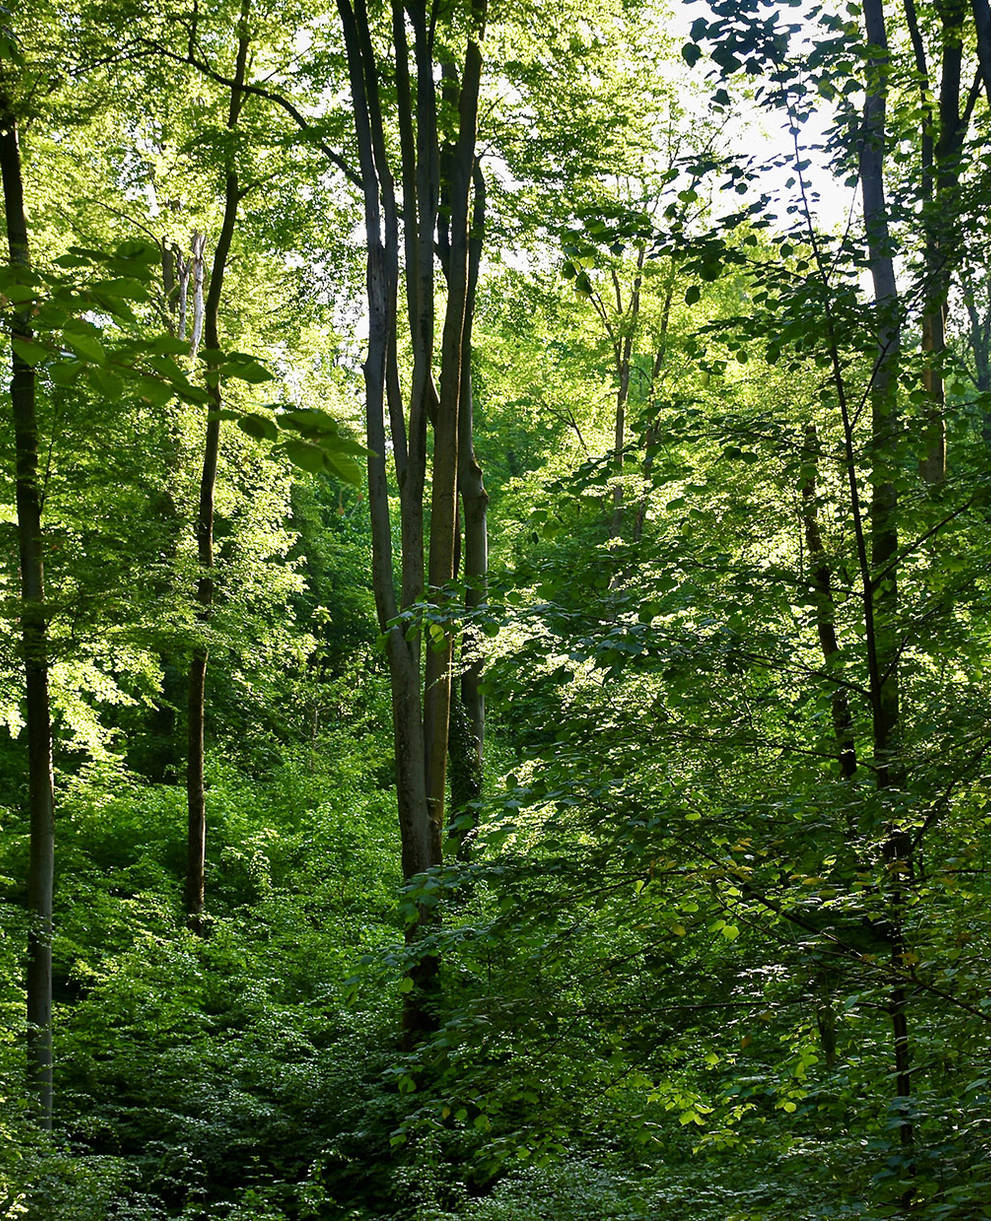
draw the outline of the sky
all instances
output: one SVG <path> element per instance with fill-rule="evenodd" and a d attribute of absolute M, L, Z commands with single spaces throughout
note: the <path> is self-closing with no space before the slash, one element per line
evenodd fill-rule
<path fill-rule="evenodd" d="M 808 184 L 818 197 L 814 210 L 819 228 L 832 232 L 846 228 L 852 205 L 859 207 L 859 194 L 834 177 L 825 166 L 823 158 L 813 148 L 823 142 L 833 118 L 833 108 L 824 100 L 803 128 L 800 144 L 803 157 L 809 158 Z M 765 111 L 755 102 L 739 95 L 738 89 L 733 112 L 727 118 L 724 129 L 726 142 L 730 150 L 745 152 L 757 161 L 771 160 L 774 156 L 793 152 L 793 140 L 780 113 Z M 698 17 L 713 20 L 712 10 L 705 0 L 669 0 L 666 31 L 677 48 L 691 41 L 691 25 Z M 762 177 L 762 189 L 797 199 L 798 188 L 787 188 L 785 184 L 792 174 L 789 169 L 769 170 Z M 707 71 L 716 67 L 704 56 L 693 69 L 684 69 L 685 80 L 698 88 L 704 88 Z M 789 10 L 789 20 L 801 21 L 801 10 Z M 815 27 L 807 23 L 810 39 L 815 36 Z M 739 198 L 734 198 L 734 207 L 739 206 Z"/>

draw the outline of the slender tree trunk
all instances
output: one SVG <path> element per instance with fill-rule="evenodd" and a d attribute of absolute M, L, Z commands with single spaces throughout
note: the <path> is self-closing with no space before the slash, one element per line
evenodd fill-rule
<path fill-rule="evenodd" d="M 806 427 L 803 447 L 802 518 L 812 584 L 817 632 L 826 669 L 839 650 L 836 628 L 836 607 L 832 584 L 832 573 L 820 530 L 817 497 L 817 476 L 819 453 L 819 440 L 816 426 L 811 424 Z M 827 965 L 814 967 L 816 1021 L 827 1070 L 832 1071 L 836 1064 L 836 1025 L 833 998 L 833 974 Z M 840 775 L 843 780 L 850 780 L 856 773 L 857 763 L 852 715 L 844 689 L 836 683 L 830 695 L 834 738 Z M 853 833 L 853 827 L 848 821 L 848 832 Z"/>
<path fill-rule="evenodd" d="M 937 5 L 941 28 L 941 61 L 937 135 L 934 140 L 927 57 L 918 22 L 914 0 L 903 0 L 919 78 L 922 103 L 921 136 L 923 205 L 925 234 L 925 310 L 922 321 L 923 381 L 927 399 L 923 421 L 923 456 L 920 461 L 920 471 L 928 483 L 940 483 L 945 479 L 946 461 L 944 362 L 946 300 L 950 284 L 953 251 L 953 218 L 956 213 L 961 151 L 966 126 L 960 107 L 962 49 L 961 36 L 965 10 L 964 0 L 941 0 Z"/>
<path fill-rule="evenodd" d="M 214 596 L 213 561 L 214 497 L 218 464 L 222 397 L 219 357 L 219 308 L 241 193 L 233 160 L 229 156 L 225 182 L 225 204 L 221 231 L 215 252 L 208 294 L 203 312 L 205 337 L 208 356 L 206 377 L 209 405 L 196 525 L 197 550 L 200 572 L 196 592 L 198 622 L 205 628 L 210 618 Z M 209 653 L 205 642 L 195 646 L 189 667 L 188 688 L 187 796 L 188 818 L 187 861 L 185 902 L 189 927 L 201 933 L 205 894 L 206 824 L 204 765 L 205 685 Z M 236 126 L 242 103 L 249 37 L 247 31 L 249 0 L 242 3 L 237 59 L 227 126 L 230 131 Z M 202 242 L 198 252 L 202 263 Z"/>
<path fill-rule="evenodd" d="M 988 0 L 971 0 L 975 26 L 980 80 L 984 87 L 986 100 L 991 108 L 991 5 Z M 973 302 L 968 299 L 967 306 L 971 324 L 971 332 L 977 371 L 977 383 L 979 390 L 991 389 L 991 367 L 988 317 L 979 320 Z M 991 413 L 985 413 L 982 428 L 982 436 L 987 447 L 991 449 Z"/>
<path fill-rule="evenodd" d="M 618 279 L 614 274 L 618 318 L 615 348 L 617 387 L 614 427 L 614 452 L 613 463 L 616 482 L 613 493 L 613 510 L 610 526 L 610 538 L 619 538 L 622 533 L 624 513 L 624 491 L 622 482 L 625 463 L 626 427 L 626 416 L 629 397 L 632 352 L 639 321 L 643 267 L 646 256 L 646 248 L 642 246 L 638 253 L 636 272 L 628 309 L 624 315 Z"/>
<path fill-rule="evenodd" d="M 974 359 L 976 388 L 984 394 L 991 389 L 991 314 L 983 314 L 979 313 L 972 295 L 968 293 L 964 295 L 969 322 L 969 339 Z M 983 410 L 981 432 L 985 446 L 991 448 L 991 412 Z"/>
<path fill-rule="evenodd" d="M 875 593 L 874 644 L 877 660 L 877 705 L 875 711 L 875 751 L 882 784 L 888 784 L 895 761 L 899 711 L 896 620 L 897 610 L 897 569 L 893 562 L 897 549 L 897 495 L 895 486 L 896 464 L 892 456 L 898 439 L 897 379 L 900 335 L 899 306 L 884 186 L 884 163 L 887 57 L 887 42 L 882 0 L 868 0 L 864 7 L 869 42 L 876 51 L 868 68 L 874 78 L 865 106 L 860 163 L 864 212 L 877 321 L 877 353 L 871 387 L 871 560 Z"/>
<path fill-rule="evenodd" d="M 481 61 L 478 43 L 469 41 L 459 99 L 459 134 L 450 162 L 448 189 L 450 208 L 450 245 L 447 302 L 442 341 L 441 388 L 435 427 L 431 509 L 429 576 L 431 590 L 442 608 L 447 600 L 441 591 L 453 581 L 457 516 L 457 481 L 459 466 L 459 414 L 463 405 L 464 359 L 470 348 L 470 326 L 467 321 L 471 287 L 470 208 L 474 163 Z M 427 653 L 425 678 L 424 731 L 427 754 L 427 784 L 431 837 L 440 862 L 445 808 L 449 726 L 452 685 L 453 630 L 447 628 Z"/>
<path fill-rule="evenodd" d="M 673 260 L 669 268 L 661 317 L 660 332 L 651 372 L 650 390 L 652 415 L 656 408 L 656 397 L 657 383 L 665 364 L 667 348 L 667 342 L 676 270 Z M 635 542 L 639 542 L 642 538 L 649 502 L 655 447 L 657 443 L 657 421 L 652 419 L 646 430 L 644 441 L 644 456 L 642 466 L 643 487 L 635 515 L 633 537 Z"/>
<path fill-rule="evenodd" d="M 474 407 L 472 373 L 472 323 L 484 229 L 486 198 L 484 177 L 476 161 L 472 176 L 473 187 L 472 220 L 468 251 L 468 285 L 462 355 L 461 388 L 458 421 L 458 485 L 464 528 L 463 544 L 465 603 L 468 623 L 462 637 L 461 676 L 457 692 L 453 694 L 448 750 L 451 768 L 450 788 L 453 817 L 459 817 L 481 796 L 485 721 L 485 709 L 481 681 L 483 659 L 476 630 L 471 623 L 471 613 L 484 604 L 486 597 L 488 553 L 487 526 L 488 497 L 474 447 Z M 467 860 L 474 823 L 459 834 L 459 857 Z M 438 243 L 445 275 L 451 270 L 446 230 Z M 460 530 L 455 541 L 460 545 Z M 457 577 L 458 556 L 454 568 Z"/>
<path fill-rule="evenodd" d="M 150 736 L 153 746 L 143 771 L 156 783 L 176 783 L 182 774 L 185 757 L 176 735 L 177 707 L 188 695 L 188 677 L 170 649 L 157 653 L 163 676 L 162 686 L 149 721 Z M 167 422 L 169 432 L 166 486 L 152 508 L 166 526 L 165 550 L 169 571 L 173 568 L 187 522 L 173 495 L 173 489 L 180 485 L 180 415 L 170 407 Z M 185 340 L 189 281 L 193 259 L 185 257 L 177 242 L 168 245 L 163 242 L 162 251 L 164 311 L 163 318 L 171 334 Z M 169 589 L 169 578 L 165 577 L 155 585 L 157 596 L 165 596 Z"/>
<path fill-rule="evenodd" d="M 194 232 L 191 241 L 191 271 L 193 282 L 193 316 L 191 338 L 191 353 L 194 361 L 197 355 L 203 332 L 205 307 L 204 300 L 204 256 L 206 236 L 203 232 Z M 184 337 L 185 333 L 184 329 L 179 333 Z M 189 268 L 187 264 L 187 281 L 189 274 Z M 184 322 L 186 314 L 184 310 Z"/>
<path fill-rule="evenodd" d="M 405 879 L 441 863 L 452 681 L 452 632 L 436 622 L 428 624 L 424 685 L 420 691 L 420 647 L 394 622 L 399 611 L 413 608 L 424 597 L 424 510 L 428 420 L 434 425 L 428 576 L 431 591 L 443 614 L 455 568 L 458 485 L 463 467 L 459 458 L 459 418 L 463 395 L 469 291 L 468 220 L 480 70 L 479 48 L 469 42 L 460 107 L 456 165 L 467 167 L 451 192 L 452 265 L 442 337 L 440 394 L 432 374 L 435 329 L 434 250 L 441 186 L 437 124 L 432 13 L 421 0 L 392 4 L 406 266 L 406 297 L 413 356 L 408 425 L 403 417 L 396 341 L 399 245 L 398 212 L 379 95 L 379 74 L 365 0 L 337 0 L 346 50 L 364 202 L 369 318 L 368 355 L 364 366 L 374 594 L 390 666 L 398 807 Z M 410 1047 L 432 1026 L 438 964 L 434 954 L 423 953 L 410 973 L 414 988 L 405 995 L 402 1041 Z M 385 418 L 387 408 L 400 497 L 401 589 L 398 597 L 393 577 Z M 434 916 L 425 908 L 407 931 L 407 942 L 415 946 Z M 411 79 L 407 19 L 412 32 L 415 86 Z"/>
<path fill-rule="evenodd" d="M 610 538 L 616 538 L 621 536 L 624 511 L 624 495 L 622 483 L 624 464 L 626 413 L 629 392 L 630 366 L 629 339 L 623 342 L 622 353 L 618 362 L 618 384 L 615 410 L 614 433 L 614 450 L 613 465 L 616 482 L 613 491 L 613 510 L 610 526 Z"/>
<path fill-rule="evenodd" d="M 11 392 L 16 466 L 16 504 L 21 586 L 21 636 L 24 656 L 29 777 L 29 824 L 27 972 L 27 1051 L 29 1086 L 34 1096 L 39 1122 L 45 1130 L 52 1127 L 52 909 L 54 862 L 54 809 L 50 712 L 48 688 L 47 633 L 43 567 L 42 490 L 39 481 L 35 372 L 13 347 Z M 28 270 L 30 264 L 17 125 L 7 100 L 0 97 L 0 158 L 10 265 Z M 29 310 L 13 317 L 13 340 L 29 342 L 32 336 Z"/>
<path fill-rule="evenodd" d="M 177 271 L 182 269 L 178 266 L 177 253 L 176 248 L 163 240 L 161 248 L 162 280 L 164 307 L 164 319 L 171 332 L 175 333 L 173 318 L 177 310 L 179 291 L 179 285 L 177 279 Z"/>
<path fill-rule="evenodd" d="M 835 626 L 835 602 L 832 586 L 832 576 L 819 525 L 817 502 L 817 470 L 819 446 L 817 428 L 811 424 L 806 427 L 803 450 L 803 464 L 806 472 L 801 486 L 803 524 L 812 582 L 817 632 L 824 661 L 828 665 L 839 649 Z M 848 700 L 842 688 L 836 684 L 831 696 L 833 729 L 841 778 L 848 779 L 854 775 L 857 765 L 853 733 L 853 722 Z"/>
<path fill-rule="evenodd" d="M 860 157 L 860 168 L 865 222 L 877 317 L 878 350 L 871 390 L 871 590 L 873 594 L 873 629 L 869 633 L 874 755 L 878 788 L 899 788 L 903 777 L 899 743 L 900 721 L 897 624 L 897 504 L 895 450 L 898 438 L 897 372 L 900 337 L 899 307 L 884 183 L 888 49 L 883 0 L 865 0 L 864 11 L 867 38 L 871 48 Z M 914 1194 L 914 1125 L 912 1119 L 911 1046 L 905 988 L 896 982 L 889 998 L 900 1140 L 909 1181 L 901 1205 L 907 1210 Z M 902 877 L 911 869 L 909 836 L 894 822 L 887 825 L 884 853 L 892 886 L 886 922 L 893 974 L 899 977 L 903 968 Z"/>
<path fill-rule="evenodd" d="M 464 514 L 464 573 L 466 585 L 465 604 L 469 614 L 485 603 L 486 595 L 488 553 L 487 522 L 488 495 L 484 486 L 482 469 L 477 460 L 472 442 L 473 418 L 472 382 L 470 366 L 466 364 L 463 371 L 464 383 L 460 421 L 464 431 L 459 453 L 459 471 L 458 482 Z M 470 639 L 464 651 L 460 695 L 470 723 L 479 767 L 482 759 L 485 730 L 485 707 L 481 684 L 482 658 L 476 643 Z"/>

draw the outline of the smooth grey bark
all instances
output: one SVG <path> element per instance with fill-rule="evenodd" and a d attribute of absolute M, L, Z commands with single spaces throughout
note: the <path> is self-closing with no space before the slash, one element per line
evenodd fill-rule
<path fill-rule="evenodd" d="M 204 294 L 204 259 L 206 235 L 200 232 L 194 232 L 191 241 L 191 271 L 193 283 L 193 315 L 191 339 L 191 354 L 195 361 L 203 333 L 205 311 Z"/>
<path fill-rule="evenodd" d="M 39 476 L 35 370 L 12 348 L 11 402 L 14 431 L 17 529 L 20 567 L 20 623 L 24 662 L 29 783 L 28 788 L 29 826 L 27 967 L 26 971 L 28 1079 L 41 1128 L 52 1127 L 52 911 L 54 864 L 54 807 L 51 728 L 48 686 L 48 645 L 44 577 L 44 550 L 41 520 L 43 496 Z M 10 266 L 27 270 L 31 267 L 16 116 L 6 98 L 0 96 L 0 162 Z M 30 310 L 13 315 L 13 339 L 31 342 Z"/>
<path fill-rule="evenodd" d="M 867 37 L 874 52 L 867 68 L 870 74 L 861 136 L 860 173 L 871 277 L 875 299 L 877 350 L 871 384 L 871 499 L 870 512 L 872 587 L 874 591 L 874 628 L 869 645 L 876 657 L 873 680 L 875 704 L 873 712 L 876 762 L 884 781 L 892 770 L 899 716 L 896 619 L 897 611 L 897 568 L 892 562 L 897 552 L 897 519 L 896 464 L 892 455 L 900 424 L 897 399 L 897 381 L 900 341 L 900 312 L 884 183 L 888 46 L 882 0 L 868 0 L 864 7 Z"/>
<path fill-rule="evenodd" d="M 430 866 L 419 667 L 417 655 L 396 619 L 400 609 L 393 578 L 393 549 L 386 454 L 388 449 L 385 423 L 387 372 L 390 361 L 390 318 L 396 316 L 398 232 L 391 220 L 395 201 L 388 198 L 393 179 L 387 165 L 378 164 L 385 147 L 380 133 L 373 135 L 373 120 L 381 118 L 378 107 L 370 101 L 363 47 L 355 14 L 347 0 L 337 0 L 346 47 L 363 194 L 366 237 L 366 287 L 369 311 L 369 339 L 364 366 L 369 502 L 372 537 L 372 582 L 380 631 L 384 634 L 390 670 L 397 793 L 403 876 L 408 878 Z M 408 457 L 403 445 L 399 462 L 401 498 L 410 484 L 408 470 L 418 460 L 410 437 Z M 388 200 L 389 224 L 383 224 L 382 195 Z M 402 556 L 405 589 L 410 557 Z M 378 87 L 372 70 L 371 89 Z M 404 523 L 403 542 L 408 537 Z"/>
<path fill-rule="evenodd" d="M 973 294 L 965 293 L 965 304 L 969 320 L 968 336 L 974 358 L 974 379 L 977 389 L 984 394 L 991 389 L 991 312 L 982 313 L 978 310 Z M 981 433 L 985 446 L 991 448 L 991 411 L 984 410 L 982 417 Z"/>
<path fill-rule="evenodd" d="M 469 298 L 472 293 L 470 213 L 482 58 L 477 41 L 468 42 L 460 90 L 458 136 L 450 158 L 445 186 L 450 210 L 447 298 L 442 338 L 440 393 L 434 430 L 434 460 L 431 487 L 431 517 L 428 577 L 432 595 L 443 607 L 450 597 L 442 591 L 454 581 L 459 459 L 459 415 L 464 407 L 465 359 L 470 350 Z M 424 728 L 427 751 L 428 797 L 431 833 L 440 860 L 445 808 L 449 726 L 452 689 L 453 631 L 447 629 L 427 652 L 425 672 Z"/>

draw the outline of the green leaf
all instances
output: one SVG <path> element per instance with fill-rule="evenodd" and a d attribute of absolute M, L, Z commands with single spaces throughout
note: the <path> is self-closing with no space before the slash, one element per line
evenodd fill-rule
<path fill-rule="evenodd" d="M 326 463 L 325 455 L 319 447 L 308 442 L 291 439 L 284 443 L 284 450 L 292 463 L 308 473 L 315 474 L 319 473 L 325 469 Z"/>
<path fill-rule="evenodd" d="M 700 286 L 692 285 L 685 290 L 684 299 L 686 305 L 693 305 L 699 301 L 701 294 Z"/>
<path fill-rule="evenodd" d="M 91 333 L 70 331 L 66 328 L 64 335 L 66 345 L 79 357 L 84 360 L 103 364 L 106 360 L 106 352 L 101 342 Z"/>
<path fill-rule="evenodd" d="M 254 358 L 242 353 L 230 353 L 223 362 L 223 371 L 225 375 L 234 377 L 252 384 L 258 384 L 267 381 L 274 380 L 274 375 L 266 369 Z"/>
<path fill-rule="evenodd" d="M 101 396 L 108 401 L 118 401 L 123 395 L 123 381 L 117 374 L 98 365 L 86 366 L 85 371 L 90 382 Z"/>
<path fill-rule="evenodd" d="M 147 346 L 147 351 L 152 354 L 177 356 L 181 355 L 188 356 L 190 352 L 190 342 L 168 334 L 162 334 L 154 338 Z"/>
<path fill-rule="evenodd" d="M 728 47 L 717 45 L 712 52 L 712 58 L 727 74 L 731 74 L 737 71 L 742 66 L 742 62 Z"/>
<path fill-rule="evenodd" d="M 37 295 L 36 290 L 27 285 L 17 284 L 11 284 L 3 287 L 3 295 L 7 297 L 13 303 L 19 305 L 25 304 L 35 299 Z"/>
<path fill-rule="evenodd" d="M 68 359 L 63 359 L 52 364 L 49 374 L 54 384 L 64 388 L 72 384 L 80 375 L 86 367 L 80 362 Z"/>
<path fill-rule="evenodd" d="M 47 349 L 37 342 L 12 335 L 11 342 L 13 351 L 21 361 L 30 366 L 35 366 L 48 355 Z"/>
<path fill-rule="evenodd" d="M 325 443 L 320 446 L 324 454 L 328 467 L 339 479 L 353 486 L 359 486 L 364 480 L 364 471 L 353 459 L 335 450 Z"/>
<path fill-rule="evenodd" d="M 133 238 L 123 241 L 115 248 L 114 255 L 118 259 L 148 264 L 158 261 L 162 257 L 160 248 L 156 244 L 144 239 Z M 98 257 L 104 257 L 97 252 Z"/>
<path fill-rule="evenodd" d="M 164 382 L 146 375 L 139 374 L 135 380 L 137 392 L 141 398 L 154 407 L 163 406 L 171 400 L 174 392 L 172 387 Z"/>
<path fill-rule="evenodd" d="M 237 417 L 238 427 L 248 435 L 258 440 L 271 441 L 276 441 L 279 435 L 279 431 L 276 425 L 272 420 L 257 413 L 250 413 Z"/>
<path fill-rule="evenodd" d="M 68 269 L 74 269 L 83 266 L 88 266 L 92 260 L 77 254 L 66 254 L 54 260 L 54 265 L 61 268 Z"/>
<path fill-rule="evenodd" d="M 7 60 L 15 65 L 20 66 L 24 64 L 24 59 L 15 39 L 6 32 L 0 32 L 0 61 Z"/>
<path fill-rule="evenodd" d="M 154 371 L 171 380 L 180 381 L 185 380 L 185 374 L 183 370 L 171 356 L 153 354 L 148 357 L 148 363 Z"/>
<path fill-rule="evenodd" d="M 695 66 L 702 54 L 701 50 L 695 43 L 688 43 L 683 46 L 681 54 L 687 64 L 690 68 Z"/>
<path fill-rule="evenodd" d="M 119 277 L 111 280 L 97 281 L 92 287 L 106 297 L 113 299 L 144 301 L 149 300 L 149 292 L 147 286 L 139 280 L 133 277 Z"/>

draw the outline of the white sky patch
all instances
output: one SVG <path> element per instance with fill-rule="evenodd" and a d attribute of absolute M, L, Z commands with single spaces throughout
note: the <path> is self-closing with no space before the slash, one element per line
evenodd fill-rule
<path fill-rule="evenodd" d="M 834 233 L 847 228 L 852 208 L 859 208 L 858 193 L 830 170 L 821 150 L 836 115 L 832 104 L 821 98 L 817 108 L 803 124 L 799 138 L 800 157 L 811 162 L 805 173 L 813 220 L 819 229 Z M 733 98 L 736 109 L 726 116 L 724 129 L 728 151 L 744 151 L 756 162 L 769 162 L 778 157 L 792 157 L 794 146 L 787 118 L 782 112 L 764 107 L 738 94 Z M 691 41 L 691 25 L 698 17 L 713 20 L 712 10 L 703 0 L 684 0 L 670 9 L 667 32 L 678 48 Z M 782 212 L 788 202 L 798 202 L 801 198 L 798 185 L 788 186 L 788 180 L 795 176 L 794 168 L 766 166 L 759 187 L 781 200 Z M 684 69 L 684 80 L 690 80 L 697 89 L 705 79 L 706 70 L 715 67 L 705 55 L 693 70 Z M 788 19 L 801 24 L 802 14 L 797 10 L 789 10 Z M 811 45 L 817 26 L 809 22 L 807 44 Z M 719 86 L 714 78 L 711 86 L 712 92 Z M 747 78 L 756 85 L 759 78 Z"/>

